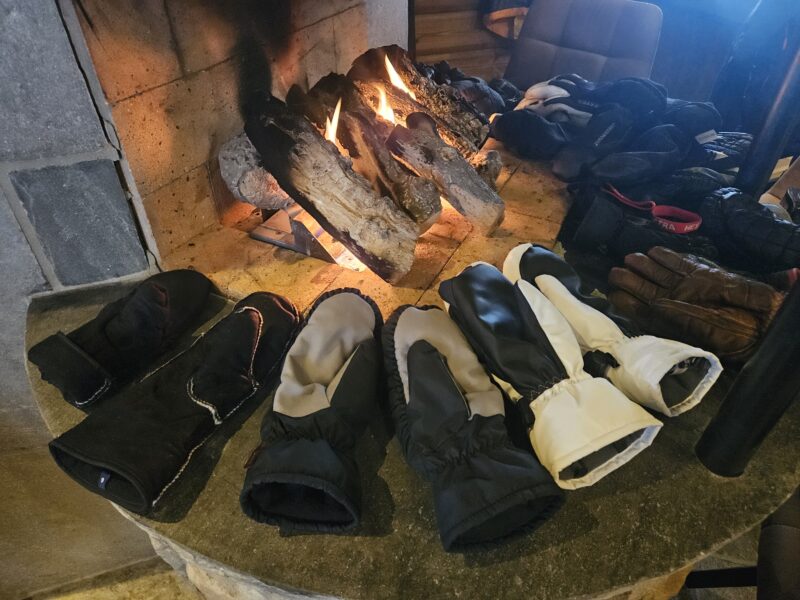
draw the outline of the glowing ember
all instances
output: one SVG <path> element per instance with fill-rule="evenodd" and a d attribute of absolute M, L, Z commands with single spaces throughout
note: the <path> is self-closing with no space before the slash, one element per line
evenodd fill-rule
<path fill-rule="evenodd" d="M 325 138 L 335 144 L 337 143 L 337 139 L 336 135 L 341 106 L 341 97 L 337 103 L 332 118 L 330 117 L 326 118 L 325 134 Z"/>
<path fill-rule="evenodd" d="M 395 87 L 407 93 L 412 99 L 416 100 L 416 96 L 405 84 L 391 63 L 387 55 L 385 58 L 386 69 L 391 83 Z"/>
<path fill-rule="evenodd" d="M 386 120 L 392 123 L 396 123 L 394 112 L 389 105 L 385 91 L 383 87 L 379 87 L 379 105 L 377 110 L 377 114 Z"/>

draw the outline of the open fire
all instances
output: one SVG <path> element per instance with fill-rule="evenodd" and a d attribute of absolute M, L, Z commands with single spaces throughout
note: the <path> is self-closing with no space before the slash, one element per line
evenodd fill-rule
<path fill-rule="evenodd" d="M 372 271 L 393 284 L 410 272 L 418 237 L 440 218 L 443 198 L 470 221 L 479 232 L 489 236 L 502 221 L 505 207 L 493 187 L 499 169 L 476 169 L 487 156 L 478 151 L 488 132 L 484 117 L 457 97 L 453 90 L 422 75 L 402 48 L 392 46 L 368 51 L 356 60 L 347 75 L 330 73 L 306 92 L 295 85 L 287 94 L 286 105 L 275 99 L 268 101 L 259 117 L 248 119 L 245 130 L 261 156 L 262 163 L 288 195 Z"/>

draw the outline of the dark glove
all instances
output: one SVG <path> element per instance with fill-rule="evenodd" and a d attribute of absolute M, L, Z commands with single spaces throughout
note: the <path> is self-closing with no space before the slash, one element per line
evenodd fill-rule
<path fill-rule="evenodd" d="M 199 319 L 212 288 L 211 282 L 201 273 L 190 270 L 178 270 L 156 274 L 142 282 L 126 296 L 105 306 L 95 318 L 68 334 L 58 332 L 32 347 L 28 353 L 29 360 L 38 366 L 43 379 L 58 388 L 69 403 L 85 411 L 102 398 L 108 397 L 152 368 L 159 358 L 172 348 L 179 337 L 200 325 Z"/>
<path fill-rule="evenodd" d="M 698 211 L 703 220 L 700 232 L 712 239 L 719 250 L 719 259 L 724 265 L 757 273 L 766 273 L 784 270 L 800 266 L 800 225 L 787 221 L 776 219 L 773 213 L 750 196 L 734 188 L 725 188 L 716 191 L 702 202 Z"/>
<path fill-rule="evenodd" d="M 630 215 L 621 206 L 598 190 L 584 192 L 570 210 L 570 224 L 574 229 L 570 240 L 580 249 L 597 252 L 598 247 L 603 246 L 609 254 L 620 258 L 635 252 L 645 252 L 654 246 L 664 246 L 680 252 L 689 252 L 712 258 L 716 257 L 717 251 L 710 239 L 696 233 L 678 234 L 668 232 L 659 226 L 651 219 Z"/>
<path fill-rule="evenodd" d="M 544 247 L 523 244 L 511 250 L 504 262 L 503 273 L 513 282 L 524 280 L 536 286 L 559 311 L 571 326 L 583 352 L 588 353 L 597 368 L 596 374 L 606 377 L 629 398 L 646 407 L 668 416 L 676 416 L 691 409 L 699 403 L 717 380 L 722 371 L 718 358 L 709 352 L 677 341 L 629 332 L 626 321 L 615 314 L 607 301 L 583 289 L 577 273 L 559 256 Z"/>
<path fill-rule="evenodd" d="M 490 124 L 490 136 L 502 142 L 507 147 L 522 157 L 533 159 L 551 159 L 570 139 L 570 134 L 562 124 L 551 122 L 544 117 L 533 112 L 525 110 L 515 110 L 495 117 Z"/>
<path fill-rule="evenodd" d="M 75 427 L 49 443 L 50 450 L 58 465 L 69 475 L 84 487 L 136 513 L 145 514 L 151 511 L 178 480 L 198 448 L 215 432 L 216 428 L 265 386 L 278 367 L 299 320 L 294 306 L 282 296 L 261 292 L 250 295 L 238 303 L 232 312 L 216 324 L 190 348 L 114 398 L 106 402 Z"/>
<path fill-rule="evenodd" d="M 266 414 L 262 428 L 262 445 L 248 470 L 240 497 L 242 510 L 254 520 L 280 526 L 284 532 L 340 532 L 356 528 L 360 522 L 361 506 L 360 482 L 353 449 L 377 409 L 381 361 L 377 336 L 382 324 L 380 313 L 373 301 L 354 289 L 339 289 L 322 295 L 310 310 L 305 323 L 288 351 L 271 412 Z"/>
<path fill-rule="evenodd" d="M 642 408 L 628 399 L 606 379 L 592 377 L 584 371 L 581 350 L 569 323 L 536 287 L 523 280 L 513 284 L 496 268 L 485 263 L 474 263 L 455 278 L 443 282 L 438 290 L 447 303 L 450 316 L 459 326 L 483 364 L 516 404 L 520 418 L 527 424 L 532 445 L 539 459 L 561 488 L 573 489 L 590 485 L 621 466 L 650 445 L 662 424 Z"/>
<path fill-rule="evenodd" d="M 439 308 L 403 306 L 388 321 L 383 336 L 385 361 L 390 382 L 390 404 L 399 442 L 410 465 L 433 485 L 435 510 L 443 546 L 447 550 L 500 541 L 515 533 L 532 529 L 553 514 L 563 504 L 563 493 L 533 455 L 512 445 L 504 423 L 504 406 L 502 393 L 492 382 L 456 324 Z"/>
<path fill-rule="evenodd" d="M 725 360 L 743 362 L 751 355 L 785 296 L 768 285 L 728 272 L 713 264 L 691 255 L 682 255 L 665 248 L 655 247 L 645 254 L 631 254 L 625 258 L 626 268 L 613 268 L 609 276 L 609 283 L 618 289 L 609 295 L 609 299 L 619 310 L 632 318 L 646 330 L 709 349 Z"/>

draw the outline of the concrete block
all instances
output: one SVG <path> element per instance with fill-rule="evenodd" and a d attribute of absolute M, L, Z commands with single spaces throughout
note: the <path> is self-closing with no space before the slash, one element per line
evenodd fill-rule
<path fill-rule="evenodd" d="M 167 11 L 167 3 L 162 0 L 119 0 L 111 3 L 100 0 L 83 0 L 77 4 L 77 13 L 99 78 L 106 96 L 112 104 L 141 92 L 177 79 L 183 74 L 176 52 Z"/>
<path fill-rule="evenodd" d="M 218 222 L 206 168 L 204 166 L 196 169 L 154 192 L 144 197 L 144 205 L 161 254 L 165 256 L 190 239 L 213 226 Z"/>
<path fill-rule="evenodd" d="M 54 2 L 28 2 L 24 0 L 0 0 L 0 81 L 0 121 L 3 125 L 0 137 L 0 160 L 24 160 L 101 150 L 106 144 L 101 126 Z"/>
<path fill-rule="evenodd" d="M 127 200 L 123 192 L 113 161 L 98 160 L 78 163 L 66 166 L 12 172 L 10 177 L 49 260 L 53 265 L 57 276 L 64 285 L 75 285 L 104 280 L 145 270 L 148 266 Z"/>

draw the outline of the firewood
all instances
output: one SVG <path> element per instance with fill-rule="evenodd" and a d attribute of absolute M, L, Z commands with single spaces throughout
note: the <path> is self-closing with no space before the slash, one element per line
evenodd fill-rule
<path fill-rule="evenodd" d="M 500 153 L 496 150 L 491 149 L 487 150 L 483 148 L 469 159 L 469 162 L 473 167 L 481 178 L 490 186 L 492 190 L 497 191 L 497 187 L 496 182 L 500 174 L 503 165 Z"/>
<path fill-rule="evenodd" d="M 332 112 L 338 100 L 342 99 L 342 108 L 339 118 L 337 138 L 349 154 L 355 171 L 367 179 L 378 194 L 390 196 L 400 208 L 410 215 L 419 226 L 421 231 L 425 231 L 438 220 L 442 210 L 439 192 L 433 182 L 415 175 L 394 157 L 386 146 L 386 141 L 392 130 L 391 124 L 378 117 L 365 102 L 351 81 L 342 75 L 330 74 L 322 79 L 306 94 L 294 85 L 287 96 L 287 103 L 292 110 L 299 111 L 320 127 L 324 127 L 325 120 Z"/>
<path fill-rule="evenodd" d="M 435 122 L 425 113 L 412 113 L 407 120 L 407 127 L 398 124 L 386 142 L 393 154 L 419 175 L 433 180 L 441 192 L 454 208 L 464 216 L 486 235 L 491 234 L 502 221 L 504 216 L 504 203 L 497 194 L 477 173 L 473 167 L 453 148 L 442 141 L 436 132 Z"/>
<path fill-rule="evenodd" d="M 259 110 L 258 114 L 247 114 L 245 126 L 246 133 L 260 154 L 265 167 L 292 198 L 318 220 L 321 226 L 346 247 L 368 267 L 388 282 L 395 283 L 409 271 L 413 263 L 415 246 L 419 231 L 418 225 L 389 198 L 380 196 L 373 191 L 368 181 L 353 171 L 350 161 L 341 155 L 334 144 L 327 141 L 307 119 L 290 111 L 285 104 L 271 97 Z"/>
<path fill-rule="evenodd" d="M 368 82 L 381 81 L 396 90 L 390 81 L 385 62 L 387 56 L 403 82 L 416 97 L 416 102 L 424 107 L 424 111 L 411 112 L 426 112 L 437 121 L 437 126 L 443 139 L 460 150 L 464 156 L 469 157 L 481 146 L 488 135 L 488 124 L 486 118 L 460 97 L 457 91 L 446 85 L 440 85 L 420 73 L 406 51 L 395 44 L 369 50 L 355 60 L 348 74 L 350 79 Z M 448 130 L 461 138 L 474 150 L 466 152 L 461 146 L 466 144 L 450 142 Z"/>

